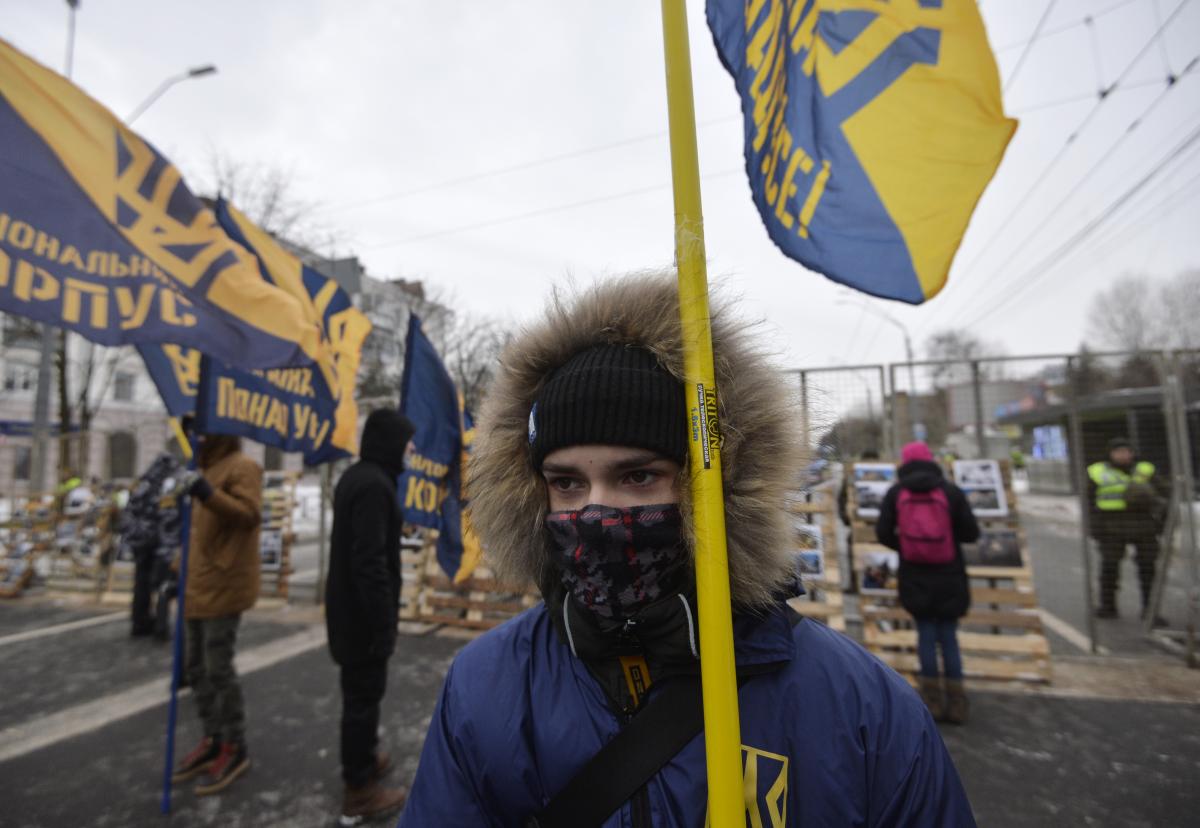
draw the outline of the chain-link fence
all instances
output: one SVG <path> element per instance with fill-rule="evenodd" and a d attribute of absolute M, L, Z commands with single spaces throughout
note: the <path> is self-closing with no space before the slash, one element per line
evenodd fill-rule
<path fill-rule="evenodd" d="M 807 472 L 811 481 L 840 486 L 841 465 L 878 453 L 894 460 L 905 442 L 924 439 L 940 460 L 985 458 L 1010 460 L 1020 517 L 1036 572 L 1038 592 L 1047 628 L 1065 645 L 1096 651 L 1126 651 L 1143 646 L 1145 635 L 1170 647 L 1176 641 L 1194 664 L 1199 576 L 1196 551 L 1196 478 L 1200 463 L 1200 353 L 1088 353 L 956 360 L 803 369 L 794 373 L 799 389 L 803 438 L 814 459 Z"/>

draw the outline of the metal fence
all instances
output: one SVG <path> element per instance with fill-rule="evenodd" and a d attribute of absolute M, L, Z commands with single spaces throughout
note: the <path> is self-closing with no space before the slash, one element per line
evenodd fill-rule
<path fill-rule="evenodd" d="M 1063 634 L 1084 629 L 1091 651 L 1130 649 L 1148 638 L 1186 654 L 1190 665 L 1196 665 L 1196 628 L 1200 602 L 1200 566 L 1197 561 L 1196 479 L 1200 464 L 1200 352 L 1107 353 L 1062 354 L 807 368 L 793 372 L 798 387 L 803 441 L 814 459 L 809 476 L 835 476 L 839 467 L 872 451 L 893 459 L 906 441 L 924 439 L 939 458 L 1008 458 L 1025 499 L 1022 515 L 1042 587 L 1053 621 L 1064 617 Z M 1122 519 L 1098 510 L 1089 468 L 1109 458 L 1109 443 L 1126 437 L 1139 461 L 1152 464 L 1156 473 L 1147 481 L 1137 481 Z M 1126 623 L 1107 623 L 1114 612 Z M 1125 590 L 1116 586 L 1126 568 Z"/>

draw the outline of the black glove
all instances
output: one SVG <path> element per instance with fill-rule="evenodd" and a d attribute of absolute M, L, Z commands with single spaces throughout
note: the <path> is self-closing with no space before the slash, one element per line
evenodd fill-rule
<path fill-rule="evenodd" d="M 207 501 L 212 495 L 214 491 L 210 483 L 201 475 L 196 478 L 189 488 L 188 493 L 192 496 L 202 501 Z"/>

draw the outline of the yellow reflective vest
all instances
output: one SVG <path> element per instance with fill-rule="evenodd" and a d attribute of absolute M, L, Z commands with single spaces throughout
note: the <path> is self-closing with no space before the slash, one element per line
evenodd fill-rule
<path fill-rule="evenodd" d="M 1126 490 L 1131 483 L 1148 484 L 1155 473 L 1155 466 L 1151 463 L 1142 460 L 1136 464 L 1131 475 L 1105 461 L 1091 464 L 1088 468 L 1089 478 L 1096 484 L 1096 507 L 1103 511 L 1123 511 L 1127 509 Z"/>

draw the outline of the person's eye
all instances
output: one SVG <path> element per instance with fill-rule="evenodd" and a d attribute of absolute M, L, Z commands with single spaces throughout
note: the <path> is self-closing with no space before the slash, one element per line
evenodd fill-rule
<path fill-rule="evenodd" d="M 640 486 L 650 485 L 656 481 L 661 475 L 657 472 L 647 469 L 640 469 L 629 472 L 625 477 L 625 481 L 631 485 Z"/>
<path fill-rule="evenodd" d="M 565 493 L 577 491 L 582 487 L 582 483 L 577 479 L 569 477 L 561 477 L 555 477 L 547 478 L 547 486 L 556 491 Z"/>

